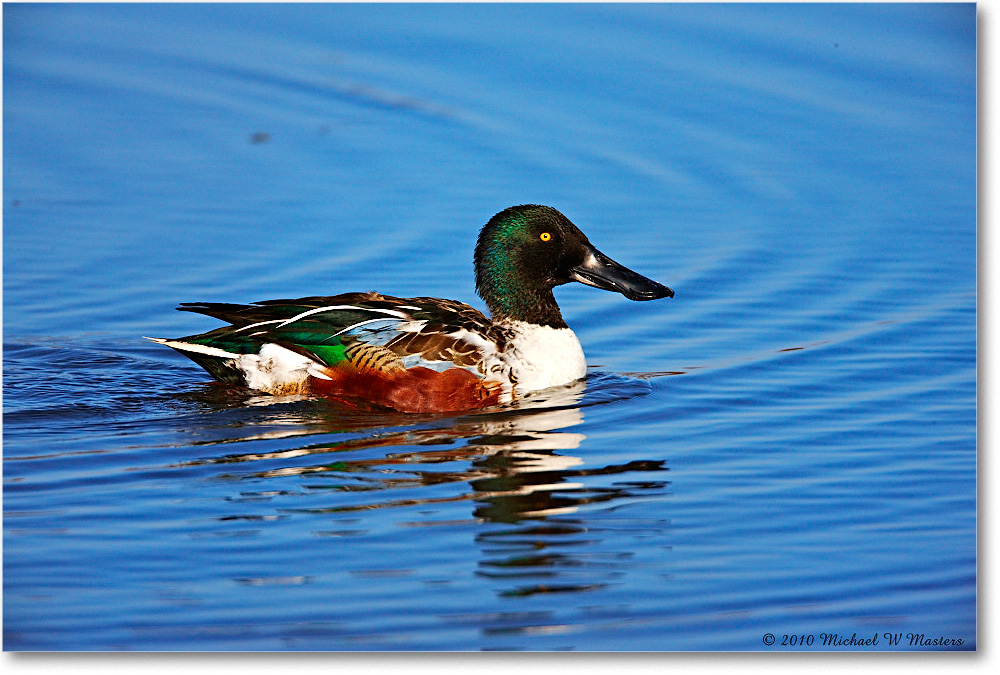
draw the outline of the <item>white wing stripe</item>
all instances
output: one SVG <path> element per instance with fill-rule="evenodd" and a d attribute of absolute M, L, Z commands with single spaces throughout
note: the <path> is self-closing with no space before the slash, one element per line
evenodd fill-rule
<path fill-rule="evenodd" d="M 277 326 L 279 328 L 313 314 L 335 310 L 353 310 L 357 311 L 379 313 L 403 319 L 407 318 L 407 314 L 393 310 L 371 308 L 367 308 L 345 305 L 339 305 L 335 306 L 331 306 L 315 308 L 299 314 L 289 319 L 284 321 Z"/>
<path fill-rule="evenodd" d="M 258 327 L 264 325 L 275 323 L 279 323 L 282 321 L 280 320 L 274 320 L 264 321 L 245 326 L 237 329 L 233 331 L 234 333 L 243 331 Z"/>

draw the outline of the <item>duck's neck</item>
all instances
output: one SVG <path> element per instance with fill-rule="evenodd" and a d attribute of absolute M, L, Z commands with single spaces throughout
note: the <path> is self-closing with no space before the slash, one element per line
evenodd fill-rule
<path fill-rule="evenodd" d="M 494 289 L 480 289 L 480 293 L 487 305 L 494 320 L 500 320 L 519 321 L 527 323 L 555 328 L 569 328 L 562 316 L 551 289 L 528 291 L 516 290 L 512 292 L 499 293 Z"/>

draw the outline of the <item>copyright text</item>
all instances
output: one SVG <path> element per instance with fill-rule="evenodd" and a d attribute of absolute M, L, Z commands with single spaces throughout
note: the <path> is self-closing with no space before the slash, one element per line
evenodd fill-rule
<path fill-rule="evenodd" d="M 903 647 L 960 647 L 965 643 L 965 639 L 915 632 L 892 632 L 860 634 L 830 633 L 823 632 L 818 634 L 783 634 L 779 636 L 767 632 L 762 639 L 764 646 L 791 647 L 859 648 L 872 648 L 880 646 L 884 648 Z"/>

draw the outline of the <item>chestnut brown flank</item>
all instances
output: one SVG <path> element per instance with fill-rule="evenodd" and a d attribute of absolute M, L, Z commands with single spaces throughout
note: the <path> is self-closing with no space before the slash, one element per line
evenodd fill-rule
<path fill-rule="evenodd" d="M 482 408 L 497 404 L 501 393 L 501 383 L 481 379 L 471 372 L 460 367 L 440 371 L 418 366 L 403 370 L 383 371 L 353 368 L 349 363 L 343 362 L 325 370 L 331 380 L 311 378 L 311 391 L 318 395 L 335 399 L 354 405 L 381 406 L 404 412 L 450 412 Z"/>

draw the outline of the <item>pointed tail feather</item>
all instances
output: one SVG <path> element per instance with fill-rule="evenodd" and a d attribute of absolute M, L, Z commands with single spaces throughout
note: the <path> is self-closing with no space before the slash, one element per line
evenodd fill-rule
<path fill-rule="evenodd" d="M 246 385 L 246 380 L 244 372 L 240 366 L 239 360 L 241 355 L 210 346 L 160 338 L 145 337 L 145 339 L 170 347 L 191 359 L 219 381 L 231 384 Z"/>

